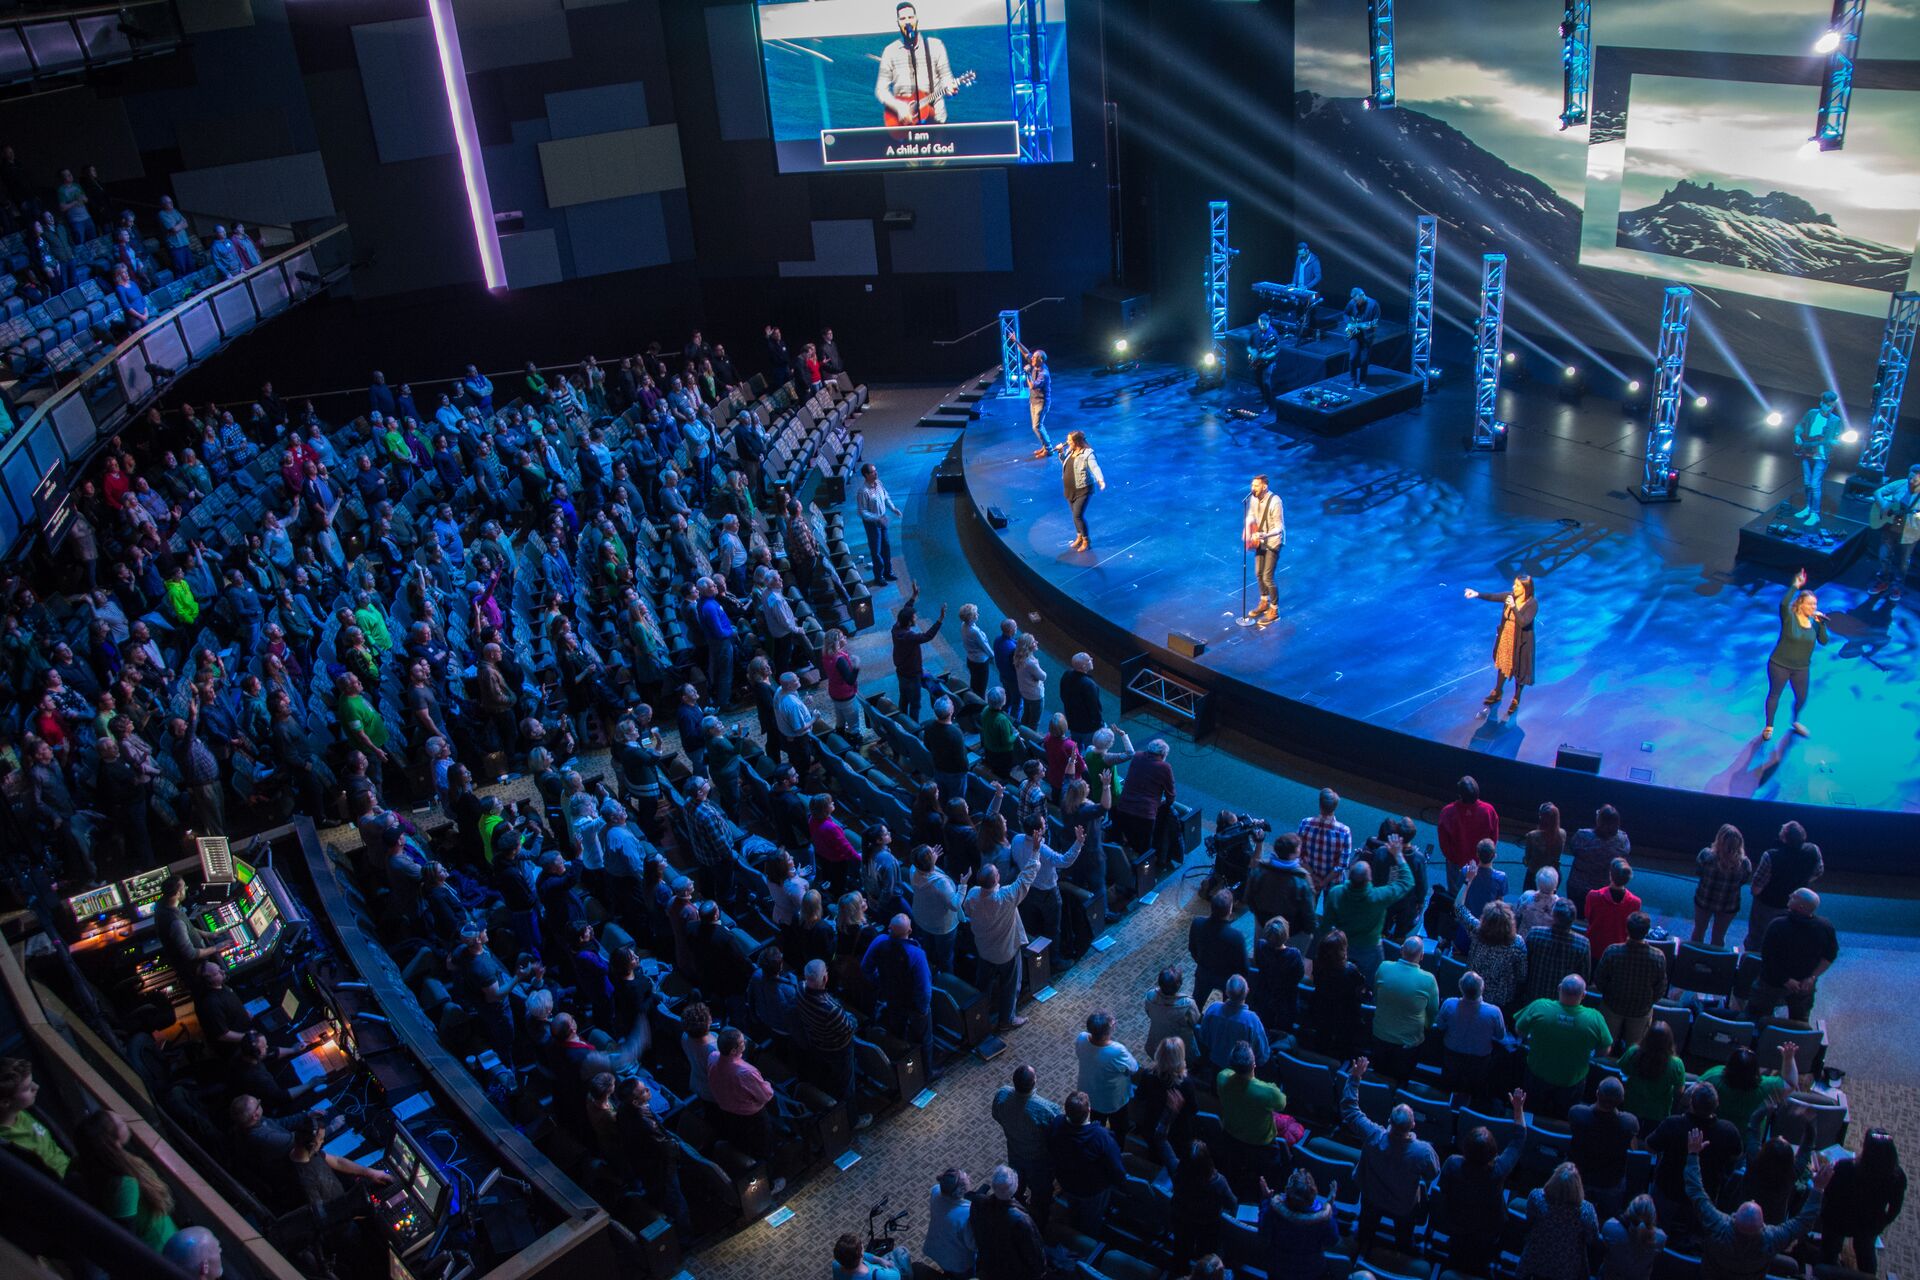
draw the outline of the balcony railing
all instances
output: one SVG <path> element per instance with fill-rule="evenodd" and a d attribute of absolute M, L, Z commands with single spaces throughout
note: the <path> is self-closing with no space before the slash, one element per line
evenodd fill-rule
<path fill-rule="evenodd" d="M 52 86 L 55 82 L 95 70 L 178 51 L 186 41 L 174 0 L 132 0 L 118 5 L 76 6 L 62 11 L 40 10 L 11 12 L 0 16 L 0 93 L 34 92 Z"/>
<path fill-rule="evenodd" d="M 318 294 L 347 270 L 352 252 L 348 227 L 342 223 L 298 244 L 249 271 L 191 297 L 134 333 L 39 405 L 0 442 L 0 560 L 14 558 L 34 543 L 34 535 L 58 543 L 70 518 L 69 490 L 95 448 L 127 423 L 174 378 L 218 353 L 233 339 Z"/>

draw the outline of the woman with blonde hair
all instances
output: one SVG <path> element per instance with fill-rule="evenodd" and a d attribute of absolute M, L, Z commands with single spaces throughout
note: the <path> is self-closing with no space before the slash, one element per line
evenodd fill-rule
<path fill-rule="evenodd" d="M 1696 867 L 1699 881 L 1694 898 L 1694 920 L 1691 941 L 1697 944 L 1707 941 L 1711 922 L 1711 946 L 1723 947 L 1728 928 L 1740 909 L 1743 888 L 1753 880 L 1753 867 L 1745 851 L 1743 834 L 1733 824 L 1722 824 L 1711 846 L 1702 849 L 1697 856 Z"/>
<path fill-rule="evenodd" d="M 820 664 L 825 675 L 834 716 L 836 730 L 856 744 L 864 738 L 863 714 L 859 694 L 860 663 L 850 646 L 844 632 L 836 628 L 825 633 Z"/>
<path fill-rule="evenodd" d="M 78 1157 L 74 1165 L 79 1182 L 96 1208 L 120 1224 L 154 1250 L 161 1250 L 178 1229 L 171 1216 L 173 1197 L 170 1187 L 145 1159 L 128 1149 L 131 1131 L 126 1121 L 110 1110 L 100 1109 L 82 1119 L 77 1132 Z"/>
<path fill-rule="evenodd" d="M 1037 656 L 1038 642 L 1030 633 L 1021 632 L 1016 642 L 1013 659 L 1019 694 L 1022 702 L 1020 722 L 1028 728 L 1038 729 L 1046 693 L 1046 674 Z"/>
<path fill-rule="evenodd" d="M 1076 537 L 1069 550 L 1084 551 L 1090 549 L 1089 533 L 1085 519 L 1086 508 L 1095 490 L 1104 490 L 1106 482 L 1084 432 L 1075 429 L 1069 433 L 1066 445 L 1061 455 L 1063 490 L 1071 511 Z"/>
<path fill-rule="evenodd" d="M 1526 1216 L 1528 1227 L 1518 1269 L 1521 1280 L 1585 1280 L 1591 1273 L 1589 1253 L 1600 1231 L 1593 1207 L 1585 1201 L 1583 1184 L 1578 1169 L 1570 1162 L 1563 1162 L 1552 1172 L 1545 1185 L 1529 1193 Z"/>
<path fill-rule="evenodd" d="M 1456 915 L 1462 927 L 1468 931 L 1470 939 L 1465 959 L 1469 967 L 1484 978 L 1484 1001 L 1506 1011 L 1515 1009 L 1515 1001 L 1525 984 L 1527 959 L 1525 943 L 1518 935 L 1514 913 L 1510 905 L 1499 899 L 1488 902 L 1477 918 L 1465 908 L 1466 892 L 1480 867 L 1470 863 L 1465 869 L 1465 880 L 1455 899 Z"/>

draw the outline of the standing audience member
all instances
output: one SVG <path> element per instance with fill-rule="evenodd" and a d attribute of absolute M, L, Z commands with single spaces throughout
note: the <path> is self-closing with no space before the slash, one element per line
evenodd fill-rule
<path fill-rule="evenodd" d="M 1780 828 L 1777 845 L 1764 852 L 1755 870 L 1751 884 L 1752 904 L 1748 932 L 1743 945 L 1748 950 L 1761 948 L 1768 924 L 1786 911 L 1793 892 L 1812 884 L 1824 874 L 1824 861 L 1819 847 L 1808 840 L 1804 827 L 1799 822 L 1789 821 Z"/>
<path fill-rule="evenodd" d="M 1648 1031 L 1655 1002 L 1665 997 L 1668 987 L 1667 955 L 1647 941 L 1653 923 L 1644 911 L 1634 911 L 1625 920 L 1625 939 L 1606 948 L 1595 970 L 1595 982 L 1602 993 L 1601 1011 L 1618 1042 L 1629 1047 L 1639 1044 Z M 1645 1114 L 1635 1107 L 1635 1114 Z"/>
<path fill-rule="evenodd" d="M 1733 824 L 1722 824 L 1711 846 L 1701 849 L 1696 860 L 1698 883 L 1694 898 L 1694 918 L 1691 941 L 1697 944 L 1708 943 L 1710 934 L 1711 946 L 1722 947 L 1729 927 L 1740 908 L 1743 888 L 1754 879 L 1754 870 L 1746 854 L 1742 833 Z"/>
<path fill-rule="evenodd" d="M 1113 1039 L 1114 1021 L 1112 1014 L 1098 1009 L 1087 1017 L 1084 1031 L 1076 1037 L 1076 1056 L 1078 1064 L 1078 1090 L 1088 1098 L 1095 1119 L 1112 1130 L 1116 1140 L 1125 1141 L 1129 1128 L 1128 1112 L 1133 1090 L 1132 1080 L 1140 1065 L 1124 1045 Z"/>
<path fill-rule="evenodd" d="M 979 1280 L 1030 1280 L 1045 1273 L 1047 1267 L 1044 1244 L 1034 1220 L 1015 1200 L 1022 1179 L 1009 1165 L 996 1166 L 991 1176 L 991 1195 L 979 1201 L 970 1221 L 976 1245 Z M 1050 1188 L 1036 1191 L 1033 1198 L 1036 1203 L 1050 1197 Z"/>
<path fill-rule="evenodd" d="M 1580 1171 L 1588 1198 L 1602 1217 L 1617 1216 L 1623 1203 L 1630 1151 L 1642 1129 L 1638 1118 L 1625 1110 L 1626 1089 L 1619 1076 L 1604 1075 L 1596 1089 L 1595 1103 L 1572 1106 L 1567 1117 L 1570 1131 L 1569 1158 Z"/>
<path fill-rule="evenodd" d="M 1817 1155 L 1814 1159 L 1813 1190 L 1797 1213 L 1781 1224 L 1769 1226 L 1759 1205 L 1750 1200 L 1740 1204 L 1729 1216 L 1718 1207 L 1702 1176 L 1702 1153 L 1709 1144 L 1705 1134 L 1695 1131 L 1688 1136 L 1684 1178 L 1688 1200 L 1696 1218 L 1704 1280 L 1748 1280 L 1765 1275 L 1773 1258 L 1806 1233 L 1821 1216 L 1823 1197 L 1834 1175 L 1834 1166 Z"/>
<path fill-rule="evenodd" d="M 1565 1116 L 1587 1082 L 1591 1055 L 1611 1048 L 1613 1035 L 1600 1011 L 1585 1006 L 1586 982 L 1577 975 L 1571 973 L 1560 982 L 1557 1000 L 1538 999 L 1524 1007 L 1513 1021 L 1514 1031 L 1527 1042 L 1526 1090 L 1538 1113 L 1555 1118 Z"/>
<path fill-rule="evenodd" d="M 1530 1191 L 1526 1211 L 1528 1227 L 1520 1261 L 1520 1274 L 1530 1280 L 1583 1280 L 1591 1274 L 1589 1251 L 1599 1238 L 1599 1226 L 1593 1206 L 1585 1200 L 1580 1174 L 1573 1164 L 1565 1161 L 1556 1167 L 1544 1186 Z"/>
<path fill-rule="evenodd" d="M 1877 1241 L 1897 1219 L 1903 1207 L 1907 1178 L 1899 1163 L 1893 1137 L 1886 1130 L 1869 1129 L 1858 1154 L 1840 1159 L 1835 1165 L 1820 1219 L 1822 1260 L 1830 1265 L 1838 1260 L 1843 1244 L 1851 1240 L 1855 1269 L 1870 1275 L 1877 1274 Z"/>
<path fill-rule="evenodd" d="M 1188 932 L 1188 952 L 1195 965 L 1194 1000 L 1204 1004 L 1216 990 L 1222 990 L 1230 977 L 1247 973 L 1249 960 L 1247 939 L 1232 924 L 1234 901 L 1231 889 L 1219 889 L 1208 901 L 1208 915 L 1191 922 Z"/>
<path fill-rule="evenodd" d="M 1088 1094 L 1077 1090 L 1066 1097 L 1063 1116 L 1055 1123 L 1049 1138 L 1049 1151 L 1054 1174 L 1060 1186 L 1076 1229 L 1091 1235 L 1099 1232 L 1115 1190 L 1126 1182 L 1127 1175 L 1120 1157 L 1120 1148 L 1113 1134 L 1104 1126 L 1092 1123 L 1093 1113 Z"/>
<path fill-rule="evenodd" d="M 1402 1081 L 1411 1079 L 1413 1067 L 1439 1012 L 1438 986 L 1434 975 L 1423 968 L 1424 942 L 1416 935 L 1404 940 L 1398 959 L 1381 964 L 1374 977 L 1375 1013 L 1373 1025 L 1374 1053 L 1388 1074 Z"/>
<path fill-rule="evenodd" d="M 1566 888 L 1567 896 L 1584 910 L 1589 894 L 1606 882 L 1613 861 L 1627 859 L 1631 852 L 1630 840 L 1621 828 L 1620 814 L 1612 805 L 1602 805 L 1596 812 L 1593 827 L 1577 830 L 1568 842 L 1572 860 Z"/>
<path fill-rule="evenodd" d="M 1475 852 L 1482 839 L 1499 839 L 1499 817 L 1493 806 L 1482 799 L 1477 781 L 1472 776 L 1463 776 L 1456 785 L 1456 799 L 1442 808 L 1437 824 L 1438 842 L 1447 867 L 1447 883 L 1450 896 L 1461 887 L 1465 867 L 1475 860 Z"/>
<path fill-rule="evenodd" d="M 1356 1235 L 1362 1250 L 1372 1243 L 1383 1217 L 1392 1219 L 1398 1251 L 1411 1254 L 1414 1227 L 1429 1183 L 1439 1173 L 1439 1161 L 1431 1144 L 1415 1135 L 1416 1116 L 1410 1107 L 1402 1103 L 1393 1107 L 1385 1127 L 1368 1118 L 1359 1106 L 1359 1087 L 1369 1068 L 1366 1057 L 1353 1059 L 1345 1072 L 1341 1104 L 1342 1126 L 1361 1141 L 1361 1155 L 1357 1165 L 1360 1199 L 1360 1211 Z"/>
<path fill-rule="evenodd" d="M 1004 1133 L 1008 1154 L 1007 1164 L 1032 1191 L 1031 1207 L 1038 1224 L 1043 1228 L 1049 1219 L 1054 1178 L 1050 1142 L 1054 1127 L 1064 1114 L 1061 1106 L 1036 1094 L 1036 1073 L 1030 1065 L 1023 1064 L 1015 1068 L 1009 1084 L 1000 1087 L 992 1103 L 992 1115 Z"/>
<path fill-rule="evenodd" d="M 1761 971 L 1749 997 L 1748 1014 L 1756 1020 L 1768 1020 L 1783 1003 L 1790 1021 L 1809 1024 L 1816 997 L 1818 980 L 1838 958 L 1837 933 L 1829 920 L 1818 914 L 1820 899 L 1813 890 L 1802 887 L 1789 896 L 1787 913 L 1772 919 L 1761 939 Z"/>

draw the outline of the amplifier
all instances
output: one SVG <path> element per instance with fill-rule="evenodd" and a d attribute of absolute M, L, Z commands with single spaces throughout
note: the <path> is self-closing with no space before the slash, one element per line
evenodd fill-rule
<path fill-rule="evenodd" d="M 1602 760 L 1601 751 L 1582 748 L 1563 743 L 1558 748 L 1555 764 L 1556 768 L 1578 771 L 1597 775 L 1600 771 Z"/>

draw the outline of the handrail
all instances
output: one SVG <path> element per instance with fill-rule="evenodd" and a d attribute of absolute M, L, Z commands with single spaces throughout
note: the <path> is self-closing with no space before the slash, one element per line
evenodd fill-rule
<path fill-rule="evenodd" d="M 120 1115 L 130 1129 L 131 1141 L 177 1192 L 181 1200 L 243 1251 L 259 1275 L 267 1280 L 303 1280 L 300 1272 L 263 1237 L 258 1229 L 222 1199 L 200 1175 L 87 1060 L 61 1033 L 49 1017 L 24 972 L 12 946 L 0 944 L 0 983 L 18 1012 L 22 1031 L 48 1066 L 75 1083 L 99 1105 Z"/>
<path fill-rule="evenodd" d="M 997 329 L 999 322 L 997 318 L 967 333 L 951 339 L 933 340 L 931 344 L 936 347 L 948 347 L 960 344 L 990 330 Z M 1018 308 L 1018 312 L 1024 314 L 1025 311 L 1046 303 L 1062 302 L 1066 299 L 1061 296 L 1051 296 L 1036 299 Z"/>
<path fill-rule="evenodd" d="M 31 532 L 40 514 L 18 491 L 18 458 L 25 449 L 32 482 L 37 485 L 58 465 L 68 468 L 68 484 L 99 443 L 160 393 L 170 377 L 157 382 L 147 368 L 163 363 L 176 374 L 221 350 L 238 333 L 312 296 L 334 268 L 322 264 L 330 248 L 345 256 L 349 226 L 343 222 L 289 247 L 251 269 L 192 295 L 122 340 L 44 400 L 0 444 L 0 495 L 11 510 L 17 533 Z M 10 556 L 18 549 L 16 532 L 1 537 L 0 556 Z M 244 294 L 237 307 L 228 304 L 235 294 Z"/>

